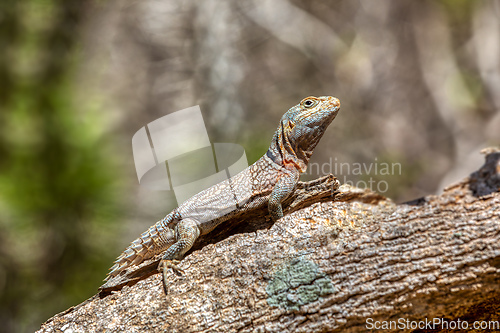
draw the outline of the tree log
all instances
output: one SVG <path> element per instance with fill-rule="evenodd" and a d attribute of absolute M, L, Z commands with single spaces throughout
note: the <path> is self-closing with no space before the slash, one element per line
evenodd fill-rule
<path fill-rule="evenodd" d="M 39 332 L 81 331 L 134 332 L 332 332 L 339 331 L 361 332 L 378 328 L 388 331 L 410 331 L 430 328 L 429 323 L 441 323 L 432 327 L 438 331 L 447 328 L 472 328 L 476 321 L 500 330 L 498 301 L 500 276 L 500 149 L 487 149 L 486 164 L 463 181 L 448 187 L 440 196 L 432 195 L 402 204 L 397 204 L 375 193 L 343 185 L 337 188 L 336 181 L 331 175 L 310 183 L 302 183 L 296 196 L 289 201 L 286 216 L 272 225 L 264 212 L 217 231 L 211 238 L 203 238 L 180 264 L 184 271 L 182 275 L 171 274 L 168 278 L 168 295 L 163 294 L 160 274 L 156 274 L 154 260 L 150 264 L 150 275 L 141 272 L 136 280 L 131 272 L 118 291 L 105 290 L 81 304 L 53 317 L 43 324 Z M 312 205 L 307 190 L 316 191 L 321 184 L 329 184 L 330 194 L 314 198 Z"/>

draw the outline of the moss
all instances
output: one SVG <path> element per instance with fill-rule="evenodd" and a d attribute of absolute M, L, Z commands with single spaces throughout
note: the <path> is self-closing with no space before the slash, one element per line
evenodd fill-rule
<path fill-rule="evenodd" d="M 320 272 L 317 265 L 312 261 L 301 258 L 293 261 L 289 263 L 284 267 L 275 273 L 273 278 L 265 289 L 268 295 L 267 303 L 271 306 L 278 307 L 292 311 L 298 311 L 300 306 L 311 303 L 317 300 L 321 297 L 335 292 L 335 289 L 330 279 L 324 273 Z"/>

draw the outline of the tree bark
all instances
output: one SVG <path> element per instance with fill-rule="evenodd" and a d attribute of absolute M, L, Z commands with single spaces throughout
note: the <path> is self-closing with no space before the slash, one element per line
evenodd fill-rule
<path fill-rule="evenodd" d="M 212 240 L 202 239 L 180 264 L 185 273 L 180 276 L 172 274 L 168 277 L 168 295 L 163 294 L 160 275 L 151 269 L 152 276 L 128 281 L 120 291 L 105 290 L 80 305 L 53 317 L 43 324 L 39 332 L 55 332 L 59 330 L 123 332 L 139 331 L 200 332 L 323 332 L 342 331 L 361 332 L 378 328 L 387 331 L 408 331 L 431 328 L 427 322 L 437 324 L 434 329 L 473 327 L 475 321 L 482 321 L 477 325 L 498 325 L 500 264 L 500 149 L 488 149 L 484 166 L 464 180 L 449 187 L 440 196 L 432 195 L 399 205 L 375 193 L 346 186 L 334 187 L 333 195 L 323 196 L 312 205 L 306 192 L 304 201 L 296 198 L 288 202 L 288 215 L 273 224 L 264 216 L 251 217 L 254 224 L 239 220 L 230 228 L 219 230 Z M 332 176 L 316 180 L 316 185 L 336 183 Z"/>

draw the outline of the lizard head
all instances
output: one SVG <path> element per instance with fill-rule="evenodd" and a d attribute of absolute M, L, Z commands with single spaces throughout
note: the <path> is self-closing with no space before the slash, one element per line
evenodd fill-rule
<path fill-rule="evenodd" d="M 315 97 L 311 96 L 304 99 L 297 105 L 289 109 L 281 119 L 280 124 L 271 144 L 268 154 L 275 162 L 280 163 L 288 168 L 294 167 L 300 172 L 304 172 L 314 149 L 323 135 L 326 129 L 336 116 L 340 108 L 340 103 L 337 98 L 328 96 Z"/>

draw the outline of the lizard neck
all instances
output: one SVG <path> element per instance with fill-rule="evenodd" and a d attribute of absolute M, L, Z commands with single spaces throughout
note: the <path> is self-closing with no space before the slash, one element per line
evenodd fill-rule
<path fill-rule="evenodd" d="M 297 138 L 287 135 L 286 129 L 286 125 L 282 122 L 274 135 L 270 146 L 266 154 L 272 161 L 288 169 L 294 169 L 301 173 L 305 172 L 310 158 L 315 147 L 319 140 L 320 139 L 313 136 L 307 137 Z"/>

